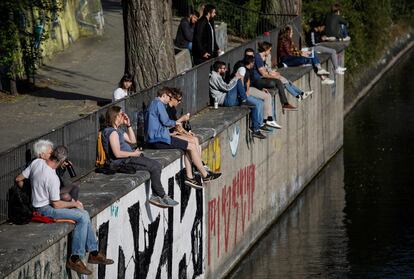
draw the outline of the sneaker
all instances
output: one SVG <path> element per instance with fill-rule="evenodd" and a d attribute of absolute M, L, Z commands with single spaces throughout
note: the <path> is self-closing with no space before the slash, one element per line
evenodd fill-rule
<path fill-rule="evenodd" d="M 252 136 L 260 139 L 266 139 L 266 136 L 259 130 L 255 131 L 252 133 Z"/>
<path fill-rule="evenodd" d="M 278 129 L 280 129 L 283 127 L 280 125 L 275 121 L 274 120 L 270 121 L 269 120 L 265 122 L 267 126 Z"/>
<path fill-rule="evenodd" d="M 322 84 L 327 85 L 331 85 L 335 83 L 334 81 L 328 78 L 327 78 L 323 80 L 322 79 Z"/>
<path fill-rule="evenodd" d="M 344 75 L 344 71 L 342 71 L 338 69 L 336 69 L 335 72 L 335 74 L 342 75 Z"/>
<path fill-rule="evenodd" d="M 317 75 L 329 75 L 330 73 L 324 69 L 320 68 L 322 69 L 320 69 L 317 71 Z"/>
<path fill-rule="evenodd" d="M 313 94 L 314 91 L 312 90 L 308 91 L 303 92 L 303 93 L 300 97 L 301 100 L 303 100 L 307 98 L 308 97 Z"/>
<path fill-rule="evenodd" d="M 164 204 L 165 204 L 169 207 L 171 207 L 175 206 L 179 204 L 178 202 L 174 200 L 170 197 L 167 195 L 165 195 L 162 200 Z"/>
<path fill-rule="evenodd" d="M 99 264 L 110 265 L 114 263 L 115 262 L 111 259 L 107 259 L 105 255 L 103 253 L 99 252 L 96 256 L 94 256 L 90 253 L 89 252 L 88 263 L 95 264 Z"/>
<path fill-rule="evenodd" d="M 338 66 L 337 70 L 344 72 L 348 69 L 347 68 Z"/>
<path fill-rule="evenodd" d="M 86 275 L 91 275 L 92 273 L 92 271 L 87 268 L 83 262 L 79 259 L 74 262 L 70 259 L 68 259 L 66 263 L 66 268 L 68 268 L 75 271 L 75 272 Z"/>
<path fill-rule="evenodd" d="M 266 124 L 264 124 L 260 127 L 260 131 L 261 130 L 265 132 L 271 132 L 272 130 L 267 127 Z"/>
<path fill-rule="evenodd" d="M 203 189 L 203 185 L 202 180 L 201 182 L 198 178 L 197 180 L 197 176 L 192 177 L 194 178 L 189 178 L 186 176 L 185 175 L 185 179 L 184 183 L 188 186 L 192 187 L 196 189 Z"/>
<path fill-rule="evenodd" d="M 177 202 L 169 197 L 170 196 L 165 195 L 164 198 L 163 198 L 159 196 L 151 195 L 150 200 L 149 198 L 148 202 L 158 207 L 165 208 L 172 207 L 179 204 Z"/>
<path fill-rule="evenodd" d="M 350 41 L 351 39 L 351 37 L 350 36 L 346 36 L 346 37 L 341 40 L 344 41 Z"/>
<path fill-rule="evenodd" d="M 219 178 L 222 174 L 220 173 L 208 172 L 207 176 L 203 178 L 202 177 L 203 182 L 206 182 L 214 180 Z"/>
<path fill-rule="evenodd" d="M 282 109 L 287 110 L 297 111 L 298 109 L 292 105 L 288 103 L 284 104 L 282 107 Z"/>

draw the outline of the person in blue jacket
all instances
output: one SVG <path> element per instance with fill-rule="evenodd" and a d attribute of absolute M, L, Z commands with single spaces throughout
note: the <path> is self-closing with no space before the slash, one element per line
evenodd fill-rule
<path fill-rule="evenodd" d="M 182 125 L 182 122 L 189 120 L 190 116 L 189 114 L 185 114 L 176 120 L 170 119 L 166 110 L 166 106 L 170 101 L 173 95 L 171 88 L 165 87 L 158 91 L 157 96 L 150 104 L 145 114 L 145 121 L 144 125 L 146 141 L 155 149 L 178 149 L 184 151 L 184 161 L 186 173 L 185 180 L 186 185 L 199 189 L 203 188 L 203 182 L 210 181 L 218 178 L 221 174 L 219 173 L 207 172 L 203 165 L 200 154 L 198 151 L 197 146 L 193 143 L 177 137 L 171 137 L 169 129 L 178 125 Z M 193 174 L 191 161 L 202 176 L 202 180 L 197 179 Z"/>

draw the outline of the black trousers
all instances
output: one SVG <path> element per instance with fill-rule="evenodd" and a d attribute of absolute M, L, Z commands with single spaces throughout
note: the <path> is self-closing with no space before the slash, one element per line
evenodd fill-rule
<path fill-rule="evenodd" d="M 161 164 L 157 161 L 153 159 L 147 158 L 142 155 L 138 157 L 131 157 L 124 160 L 123 163 L 133 167 L 138 171 L 141 170 L 150 172 L 151 188 L 154 194 L 161 197 L 165 197 L 165 192 L 161 182 L 161 177 L 160 179 L 162 168 Z"/>
<path fill-rule="evenodd" d="M 264 88 L 269 89 L 277 88 L 278 94 L 282 105 L 287 104 L 288 102 L 285 92 L 283 83 L 278 79 L 261 78 L 257 80 L 252 83 L 252 86 L 260 90 Z"/>

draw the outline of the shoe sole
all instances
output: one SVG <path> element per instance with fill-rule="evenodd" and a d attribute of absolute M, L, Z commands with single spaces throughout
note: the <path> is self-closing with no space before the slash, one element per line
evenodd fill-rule
<path fill-rule="evenodd" d="M 88 259 L 88 263 L 91 264 L 95 264 L 110 265 L 114 263 L 115 262 L 108 262 L 108 263 L 96 261 L 89 261 Z"/>
<path fill-rule="evenodd" d="M 206 180 L 203 179 L 203 182 L 208 182 L 216 180 L 221 177 L 221 174 L 215 178 L 211 178 Z"/>
<path fill-rule="evenodd" d="M 277 127 L 279 126 L 275 126 L 267 124 L 265 125 L 271 128 L 277 129 L 281 129 L 282 127 L 281 126 Z"/>
<path fill-rule="evenodd" d="M 88 272 L 81 272 L 81 271 L 74 268 L 70 266 L 66 265 L 66 268 L 74 271 L 77 273 L 85 275 L 92 275 L 93 273 L 92 271 L 88 270 L 86 271 Z"/>
<path fill-rule="evenodd" d="M 172 205 L 168 205 L 159 203 L 154 201 L 148 200 L 149 203 L 155 206 L 162 208 L 170 208 L 175 206 Z"/>
<path fill-rule="evenodd" d="M 189 186 L 198 190 L 199 189 L 203 189 L 204 187 L 193 183 L 189 181 L 186 180 L 184 183 L 185 185 Z"/>

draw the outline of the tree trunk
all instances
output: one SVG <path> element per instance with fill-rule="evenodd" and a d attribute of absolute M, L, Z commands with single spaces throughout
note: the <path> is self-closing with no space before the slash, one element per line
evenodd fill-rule
<path fill-rule="evenodd" d="M 168 79 L 176 75 L 175 60 L 172 35 L 171 27 L 172 21 L 171 8 L 171 4 L 170 0 L 122 0 L 123 11 L 125 42 L 125 72 L 133 75 L 135 88 L 136 91 L 150 87 L 161 81 Z"/>
<path fill-rule="evenodd" d="M 17 81 L 17 77 L 15 75 L 15 77 L 10 79 L 10 94 L 14 96 L 16 96 L 18 93 L 16 79 Z"/>

